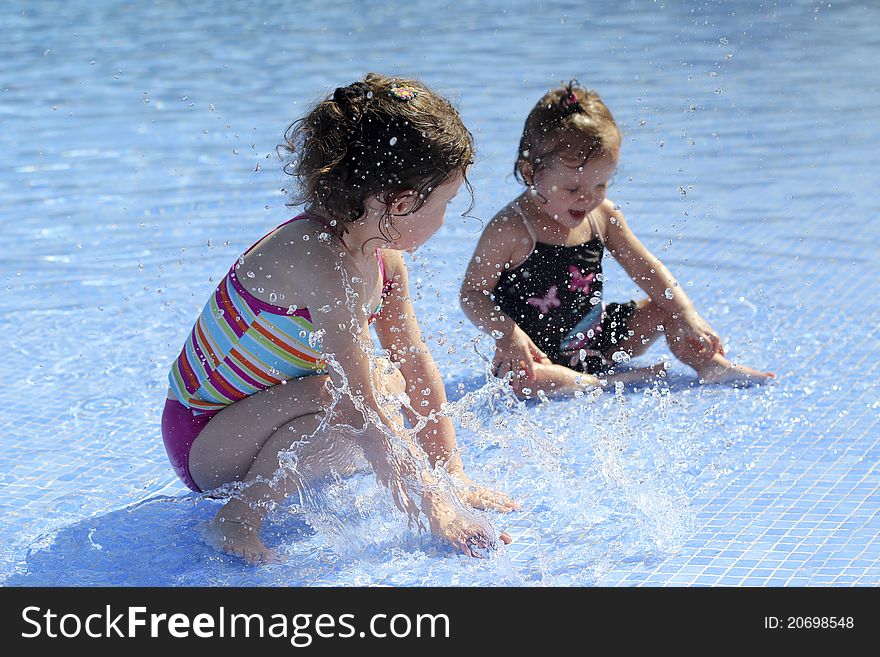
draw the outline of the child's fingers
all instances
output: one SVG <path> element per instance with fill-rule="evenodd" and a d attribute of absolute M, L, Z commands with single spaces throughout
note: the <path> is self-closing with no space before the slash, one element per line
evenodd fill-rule
<path fill-rule="evenodd" d="M 713 347 L 710 339 L 700 336 L 691 336 L 687 338 L 687 342 L 701 355 L 708 355 L 714 352 L 714 347 Z"/>
<path fill-rule="evenodd" d="M 520 366 L 522 366 L 526 373 L 528 378 L 532 381 L 535 377 L 535 362 L 532 357 L 532 354 L 527 353 L 524 359 L 520 361 Z"/>
<path fill-rule="evenodd" d="M 505 493 L 480 487 L 477 487 L 468 495 L 467 500 L 469 504 L 475 508 L 483 510 L 491 510 L 506 513 L 516 510 L 520 508 L 520 504 Z"/>

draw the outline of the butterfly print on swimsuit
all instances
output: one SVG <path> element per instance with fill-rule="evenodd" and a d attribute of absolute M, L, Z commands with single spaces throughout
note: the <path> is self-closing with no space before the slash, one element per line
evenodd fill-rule
<path fill-rule="evenodd" d="M 547 314 L 552 308 L 559 307 L 561 303 L 557 295 L 558 286 L 552 285 L 543 298 L 537 297 L 531 297 L 527 299 L 527 303 L 539 308 L 540 312 L 543 314 Z"/>
<path fill-rule="evenodd" d="M 590 293 L 591 284 L 595 277 L 595 273 L 591 272 L 586 276 L 584 276 L 582 271 L 577 267 L 573 265 L 569 265 L 568 269 L 571 276 L 571 280 L 567 288 L 571 291 L 581 290 L 585 295 L 589 295 Z"/>

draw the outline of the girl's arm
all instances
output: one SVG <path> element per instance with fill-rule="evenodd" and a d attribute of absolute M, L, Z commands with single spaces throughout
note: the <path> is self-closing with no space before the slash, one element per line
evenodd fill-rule
<path fill-rule="evenodd" d="M 400 447 L 409 445 L 402 429 L 388 416 L 377 399 L 374 390 L 370 356 L 373 351 L 365 302 L 369 301 L 370 294 L 364 281 L 365 276 L 350 263 L 350 271 L 333 270 L 328 265 L 325 271 L 314 271 L 310 281 L 316 298 L 311 315 L 315 331 L 319 334 L 322 351 L 328 361 L 328 372 L 335 388 L 341 392 L 335 407 L 337 419 L 358 429 L 357 441 L 382 484 L 389 488 L 398 507 L 412 518 L 419 514 L 412 494 L 407 490 L 405 481 L 417 479 L 415 461 L 406 454 L 399 452 Z"/>
<path fill-rule="evenodd" d="M 388 416 L 376 398 L 371 369 L 373 346 L 368 327 L 367 307 L 371 296 L 367 286 L 374 283 L 351 263 L 347 272 L 327 266 L 314 270 L 308 282 L 312 285 L 316 301 L 312 319 L 315 329 L 321 333 L 322 350 L 326 357 L 332 354 L 335 363 L 328 363 L 330 376 L 335 387 L 343 391 L 336 408 L 345 423 L 352 422 L 358 431 L 357 440 L 381 483 L 388 487 L 398 507 L 414 521 L 420 510 L 427 517 L 432 533 L 444 538 L 466 553 L 473 554 L 476 547 L 491 545 L 494 541 L 487 533 L 487 528 L 459 512 L 448 491 L 437 487 L 437 479 L 419 463 L 424 456 L 408 438 L 405 429 Z"/>
<path fill-rule="evenodd" d="M 460 290 L 460 301 L 463 312 L 480 330 L 496 338 L 500 335 L 509 336 L 516 326 L 516 322 L 496 307 L 490 295 L 502 274 L 523 261 L 525 257 L 514 263 L 514 251 L 525 251 L 526 257 L 533 246 L 532 240 L 521 219 L 508 217 L 501 213 L 490 221 L 481 235 L 466 271 Z"/>
<path fill-rule="evenodd" d="M 691 300 L 665 265 L 645 247 L 632 231 L 623 215 L 610 200 L 606 199 L 601 206 L 607 224 L 606 245 L 608 249 L 636 284 L 646 292 L 653 303 L 680 321 L 690 335 L 687 339 L 706 352 L 724 353 L 721 339 L 711 326 L 697 312 Z"/>
<path fill-rule="evenodd" d="M 452 422 L 442 411 L 447 401 L 444 382 L 433 358 L 423 338 L 410 297 L 407 271 L 401 252 L 384 250 L 383 255 L 387 275 L 394 283 L 391 291 L 384 300 L 382 310 L 374 324 L 381 346 L 389 351 L 391 360 L 397 365 L 407 384 L 407 393 L 414 409 L 404 407 L 403 412 L 413 427 L 423 417 L 435 416 L 417 433 L 417 440 L 428 456 L 432 467 L 441 462 L 449 472 L 460 472 L 462 467 Z"/>
<path fill-rule="evenodd" d="M 447 400 L 445 386 L 438 368 L 423 338 L 411 300 L 408 281 L 408 273 L 401 252 L 384 250 L 383 255 L 387 274 L 394 282 L 393 288 L 384 301 L 382 310 L 374 324 L 381 346 L 390 352 L 390 359 L 397 364 L 405 380 L 412 408 L 404 407 L 403 411 L 412 427 L 424 418 L 429 418 L 426 425 L 417 433 L 417 441 L 427 454 L 432 467 L 439 463 L 468 486 L 463 498 L 477 508 L 510 511 L 519 507 L 508 495 L 478 485 L 471 481 L 464 472 L 452 421 L 443 411 Z"/>
<path fill-rule="evenodd" d="M 465 274 L 459 293 L 460 304 L 465 315 L 482 331 L 496 339 L 496 351 L 493 360 L 497 375 L 502 376 L 523 366 L 528 377 L 534 378 L 533 363 L 545 360 L 546 356 L 512 318 L 501 311 L 490 295 L 504 272 L 521 264 L 528 256 L 534 246 L 534 242 L 521 218 L 514 218 L 501 212 L 487 225 L 479 240 Z"/>
<path fill-rule="evenodd" d="M 645 291 L 652 301 L 668 312 L 682 315 L 695 312 L 692 302 L 665 265 L 642 244 L 629 227 L 622 213 L 616 209 L 613 202 L 606 198 L 601 207 L 607 222 L 606 247 L 636 284 Z M 671 299 L 667 294 L 667 289 L 672 291 Z"/>

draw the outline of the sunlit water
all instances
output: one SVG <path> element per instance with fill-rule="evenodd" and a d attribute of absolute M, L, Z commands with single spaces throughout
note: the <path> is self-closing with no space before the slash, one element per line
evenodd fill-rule
<path fill-rule="evenodd" d="M 878 402 L 877 365 L 878 131 L 877 8 L 859 3 L 549 3 L 363 3 L 223 4 L 223 9 L 144 3 L 12 3 L 0 9 L 0 216 L 4 240 L 0 321 L 4 343 L 0 470 L 0 574 L 7 585 L 75 584 L 206 585 L 386 584 L 583 585 L 637 581 L 695 554 L 721 564 L 722 546 L 761 565 L 778 550 L 783 582 L 880 584 L 878 533 Z M 470 199 L 456 200 L 440 233 L 411 260 L 411 282 L 422 325 L 446 379 L 466 466 L 474 480 L 508 491 L 524 504 L 521 512 L 484 518 L 516 540 L 484 561 L 457 556 L 429 535 L 413 531 L 368 474 L 327 482 L 303 514 L 293 504 L 273 513 L 263 536 L 286 562 L 257 570 L 203 546 L 194 527 L 214 514 L 219 502 L 188 494 L 168 466 L 158 428 L 168 368 L 208 295 L 240 251 L 296 211 L 283 205 L 285 180 L 273 152 L 286 126 L 320 95 L 371 70 L 417 76 L 455 101 L 478 142 L 473 215 L 485 221 L 519 191 L 509 172 L 524 117 L 546 88 L 572 76 L 600 92 L 625 132 L 623 160 L 611 192 L 639 237 L 667 264 L 740 361 L 777 372 L 778 384 L 762 388 L 699 387 L 686 369 L 674 364 L 668 384 L 550 403 L 518 403 L 484 376 L 490 347 L 458 310 L 457 288 L 482 224 L 458 216 Z M 629 299 L 639 292 L 607 258 L 607 299 Z M 842 553 L 851 554 L 838 569 L 850 579 L 823 580 L 822 568 Z M 657 346 L 638 363 L 651 363 L 667 352 Z M 808 555 L 790 568 L 784 554 Z"/>

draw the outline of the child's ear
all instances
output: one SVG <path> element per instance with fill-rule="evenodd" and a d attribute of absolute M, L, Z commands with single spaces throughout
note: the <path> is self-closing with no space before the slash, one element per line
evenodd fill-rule
<path fill-rule="evenodd" d="M 395 194 L 393 199 L 388 206 L 389 214 L 394 215 L 405 215 L 411 213 L 415 208 L 418 198 L 418 192 L 415 190 L 405 190 L 405 191 Z"/>
<path fill-rule="evenodd" d="M 528 160 L 521 159 L 518 163 L 519 169 L 521 173 L 522 177 L 525 182 L 529 186 L 533 184 L 534 176 L 534 170 L 532 165 Z"/>

